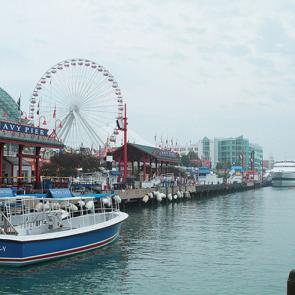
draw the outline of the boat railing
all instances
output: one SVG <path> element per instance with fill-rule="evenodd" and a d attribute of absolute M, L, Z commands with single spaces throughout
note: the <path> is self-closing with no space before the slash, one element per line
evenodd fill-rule
<path fill-rule="evenodd" d="M 1 219 L 3 222 L 3 227 L 0 227 L 0 230 L 1 234 L 10 235 L 17 235 L 18 233 L 17 231 L 7 216 L 1 210 L 0 215 L 1 213 Z"/>
<path fill-rule="evenodd" d="M 59 198 L 51 198 L 23 196 L 24 197 L 10 198 L 5 199 L 0 202 L 0 234 L 12 234 L 16 235 L 22 233 L 40 232 L 48 230 L 58 230 L 71 229 L 83 226 L 96 224 L 99 222 L 105 222 L 115 218 L 120 210 L 117 196 L 108 196 L 100 198 L 90 197 Z"/>

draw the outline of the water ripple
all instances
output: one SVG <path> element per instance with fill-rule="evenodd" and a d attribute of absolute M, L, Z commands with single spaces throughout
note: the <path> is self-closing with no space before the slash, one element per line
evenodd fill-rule
<path fill-rule="evenodd" d="M 289 270 L 295 266 L 295 237 L 293 231 L 295 200 L 292 190 L 281 190 L 266 188 L 259 190 L 233 194 L 229 195 L 162 205 L 129 209 L 129 219 L 123 226 L 119 240 L 107 248 L 62 260 L 21 269 L 0 269 L 0 280 L 5 283 L 1 289 L 1 294 L 94 294 L 164 294 L 237 295 L 268 295 L 285 294 L 286 281 Z"/>

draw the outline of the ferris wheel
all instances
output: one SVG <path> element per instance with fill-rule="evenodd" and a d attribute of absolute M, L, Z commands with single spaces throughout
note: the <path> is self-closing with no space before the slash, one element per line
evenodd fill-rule
<path fill-rule="evenodd" d="M 47 128 L 52 131 L 62 140 L 65 145 L 76 148 L 81 146 L 97 148 L 116 142 L 116 136 L 120 133 L 116 127 L 116 120 L 121 120 L 123 117 L 123 100 L 120 88 L 111 73 L 105 68 L 95 62 L 85 59 L 69 59 L 58 63 L 46 71 L 36 85 L 30 100 L 29 119 L 33 120 L 36 126 Z"/>

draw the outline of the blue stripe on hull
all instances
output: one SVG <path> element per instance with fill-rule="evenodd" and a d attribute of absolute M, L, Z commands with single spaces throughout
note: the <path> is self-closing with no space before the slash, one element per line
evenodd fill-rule
<path fill-rule="evenodd" d="M 66 237 L 56 238 L 48 240 L 43 240 L 24 242 L 19 242 L 7 240 L 0 240 L 0 264 L 7 264 L 16 266 L 29 264 L 55 258 L 87 251 L 104 246 L 112 242 L 118 234 L 121 224 L 116 224 L 116 225 L 101 229 Z"/>

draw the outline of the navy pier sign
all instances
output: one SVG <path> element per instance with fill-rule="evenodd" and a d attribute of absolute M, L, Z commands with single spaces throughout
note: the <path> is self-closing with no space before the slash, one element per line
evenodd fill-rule
<path fill-rule="evenodd" d="M 41 136 L 48 137 L 48 129 L 41 128 L 28 125 L 23 125 L 15 123 L 6 122 L 4 121 L 0 121 L 0 130 L 3 131 L 8 131 L 12 132 L 25 133 L 25 134 Z"/>

